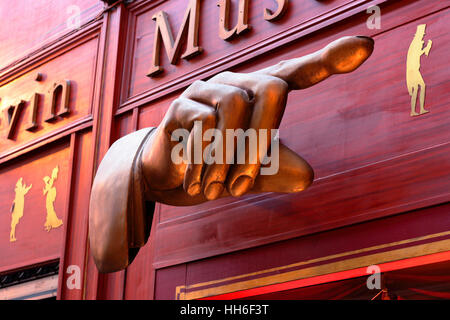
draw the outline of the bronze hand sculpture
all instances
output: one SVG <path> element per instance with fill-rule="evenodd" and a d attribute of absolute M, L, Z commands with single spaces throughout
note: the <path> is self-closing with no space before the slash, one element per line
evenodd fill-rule
<path fill-rule="evenodd" d="M 272 192 L 298 192 L 307 188 L 313 181 L 313 170 L 307 162 L 294 152 L 281 144 L 279 148 L 279 168 L 277 174 L 260 176 L 261 160 L 268 149 L 258 148 L 256 162 L 229 164 L 229 159 L 216 163 L 206 163 L 204 159 L 196 162 L 175 163 L 171 157 L 173 148 L 179 142 L 172 139 L 173 132 L 179 128 L 189 130 L 188 149 L 192 151 L 195 132 L 194 122 L 201 122 L 202 134 L 209 129 L 216 129 L 223 133 L 228 129 L 277 129 L 282 119 L 289 91 L 308 88 L 334 74 L 347 73 L 356 69 L 372 54 L 374 42 L 371 38 L 357 36 L 338 39 L 315 53 L 299 58 L 281 62 L 276 65 L 252 73 L 242 74 L 227 72 L 221 73 L 206 81 L 196 81 L 183 92 L 181 96 L 172 103 L 163 120 L 157 128 L 146 128 L 125 136 L 114 143 L 105 156 L 97 171 L 91 193 L 89 226 L 90 246 L 98 269 L 102 272 L 112 272 L 125 268 L 134 258 L 140 247 L 144 245 L 149 236 L 155 202 L 178 206 L 193 205 L 226 196 L 239 196 L 249 193 Z M 272 140 L 270 134 L 257 137 L 269 146 Z M 200 145 L 203 152 L 208 144 L 204 142 Z M 249 152 L 248 142 L 245 146 L 245 152 Z M 224 159 L 230 153 L 223 152 Z"/>

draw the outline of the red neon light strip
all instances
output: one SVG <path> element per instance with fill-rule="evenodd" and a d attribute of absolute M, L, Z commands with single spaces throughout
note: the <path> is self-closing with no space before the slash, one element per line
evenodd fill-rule
<path fill-rule="evenodd" d="M 369 275 L 366 271 L 368 267 L 362 267 L 355 269 L 349 270 L 330 274 L 303 279 L 295 280 L 283 283 L 276 284 L 255 288 L 229 293 L 202 298 L 198 300 L 230 300 L 276 292 L 299 288 L 314 285 L 347 279 Z M 385 272 L 408 268 L 435 263 L 450 260 L 450 251 L 448 251 L 429 255 L 405 259 L 376 265 L 380 268 L 381 272 Z"/>

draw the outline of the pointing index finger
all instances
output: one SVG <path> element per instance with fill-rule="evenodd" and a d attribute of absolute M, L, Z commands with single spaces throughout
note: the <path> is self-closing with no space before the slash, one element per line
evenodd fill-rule
<path fill-rule="evenodd" d="M 352 72 L 362 64 L 372 53 L 374 46 L 374 42 L 372 38 L 363 36 L 352 36 L 341 38 L 332 42 L 323 48 L 311 54 L 302 57 L 284 61 L 264 69 L 255 72 L 255 73 L 264 74 L 280 78 L 288 83 L 290 90 L 305 89 L 327 78 L 332 74 L 336 74 Z"/>

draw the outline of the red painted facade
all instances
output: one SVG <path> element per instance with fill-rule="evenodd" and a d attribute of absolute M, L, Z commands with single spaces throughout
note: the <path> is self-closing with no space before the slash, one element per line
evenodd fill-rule
<path fill-rule="evenodd" d="M 27 7 L 25 0 L 0 5 L 0 20 L 9 22 L 0 31 L 0 254 L 0 275 L 56 260 L 60 261 L 58 299 L 178 299 L 275 297 L 277 292 L 365 276 L 367 266 L 378 265 L 385 272 L 442 263 L 450 260 L 450 80 L 448 64 L 450 33 L 447 25 L 450 14 L 448 2 L 435 0 L 372 1 L 358 0 L 290 0 L 287 10 L 278 20 L 270 22 L 264 19 L 264 8 L 276 10 L 277 2 L 270 0 L 249 0 L 249 31 L 226 41 L 219 37 L 219 10 L 216 1 L 200 0 L 198 41 L 203 51 L 194 57 L 171 64 L 162 44 L 159 63 L 165 70 L 154 78 L 146 76 L 151 65 L 156 25 L 152 16 L 162 10 L 167 13 L 175 37 L 183 20 L 188 0 L 119 1 L 110 6 L 99 0 L 45 0 Z M 263 194 L 218 200 L 193 207 L 174 207 L 157 204 L 149 242 L 126 270 L 111 274 L 99 274 L 89 253 L 88 236 L 89 193 L 95 171 L 108 147 L 117 139 L 140 128 L 158 125 L 172 101 L 195 80 L 206 79 L 222 71 L 247 72 L 262 68 L 286 59 L 302 56 L 319 49 L 329 42 L 345 35 L 367 35 L 375 39 L 375 49 L 368 61 L 352 74 L 335 76 L 309 89 L 290 93 L 280 132 L 282 142 L 306 159 L 315 170 L 315 181 L 309 189 L 299 194 Z M 410 117 L 410 98 L 406 84 L 406 58 L 409 45 L 419 24 L 426 24 L 425 42 L 432 38 L 433 46 L 428 57 L 422 57 L 421 73 L 427 85 L 426 104 L 429 113 L 416 117 Z M 57 192 L 54 208 L 64 225 L 47 232 L 44 228 L 46 209 L 43 178 L 50 175 L 56 165 L 60 172 L 54 184 Z M 11 207 L 16 183 L 21 176 L 26 184 L 34 185 L 25 196 L 24 213 L 16 227 L 17 242 L 10 242 Z M 62 81 L 70 81 L 69 113 L 46 121 L 51 112 L 53 88 Z M 68 266 L 80 267 L 82 277 L 80 290 L 67 288 Z M 374 4 L 381 9 L 381 28 L 369 29 L 367 23 L 372 14 L 365 10 Z M 55 113 L 61 112 L 64 94 L 56 89 Z M 236 23 L 238 1 L 232 0 L 231 25 Z M 34 116 L 31 98 L 36 92 L 39 96 Z M 34 118 L 35 127 L 27 129 Z"/>

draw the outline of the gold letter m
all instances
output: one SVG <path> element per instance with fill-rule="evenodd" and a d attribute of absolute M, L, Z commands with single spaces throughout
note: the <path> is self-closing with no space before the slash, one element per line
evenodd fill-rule
<path fill-rule="evenodd" d="M 201 52 L 202 48 L 198 46 L 199 17 L 200 5 L 200 0 L 189 0 L 189 3 L 182 24 L 175 41 L 173 39 L 173 35 L 169 25 L 167 14 L 163 10 L 157 13 L 151 18 L 156 21 L 156 27 L 154 37 L 154 47 L 152 63 L 147 75 L 151 77 L 162 71 L 163 69 L 160 65 L 160 53 L 161 37 L 171 64 L 175 64 L 178 60 L 181 48 L 181 39 L 186 33 L 188 30 L 186 50 L 182 56 L 185 59 L 189 58 Z"/>

